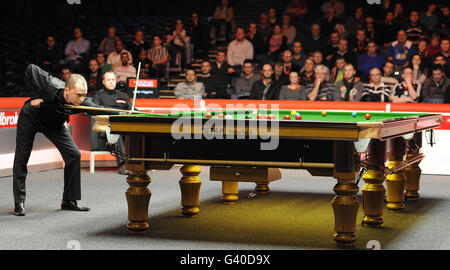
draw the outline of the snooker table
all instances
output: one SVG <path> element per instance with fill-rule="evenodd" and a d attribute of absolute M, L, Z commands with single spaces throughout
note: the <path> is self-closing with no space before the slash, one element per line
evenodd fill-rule
<path fill-rule="evenodd" d="M 102 132 L 108 129 L 110 133 L 126 136 L 126 168 L 131 171 L 127 179 L 129 186 L 126 195 L 128 206 L 128 229 L 133 232 L 143 232 L 148 229 L 148 209 L 151 193 L 148 187 L 151 181 L 147 170 L 168 170 L 175 164 L 182 164 L 179 183 L 181 191 L 181 212 L 184 216 L 193 217 L 199 213 L 199 192 L 202 181 L 198 176 L 201 171 L 199 165 L 210 166 L 210 180 L 222 182 L 222 201 L 230 205 L 238 201 L 238 182 L 255 182 L 258 195 L 269 192 L 269 182 L 281 179 L 280 168 L 304 169 L 314 176 L 333 176 L 338 182 L 333 188 L 336 195 L 331 202 L 335 218 L 335 232 L 334 239 L 340 246 L 352 246 L 356 239 L 356 217 L 360 203 L 356 195 L 359 190 L 357 183 L 362 178 L 365 183 L 362 189 L 364 212 L 363 224 L 370 226 L 380 226 L 383 222 L 384 199 L 386 194 L 386 208 L 392 211 L 402 211 L 405 207 L 405 201 L 418 199 L 419 182 L 421 171 L 418 165 L 424 155 L 420 153 L 422 132 L 439 127 L 441 120 L 440 114 L 331 111 L 280 110 L 264 108 L 223 110 L 153 113 L 144 113 L 132 115 L 101 115 L 95 117 L 94 131 Z"/>

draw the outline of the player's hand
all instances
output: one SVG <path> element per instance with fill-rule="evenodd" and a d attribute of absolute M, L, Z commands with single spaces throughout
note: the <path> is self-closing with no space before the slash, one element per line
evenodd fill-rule
<path fill-rule="evenodd" d="M 34 108 L 39 108 L 41 103 L 43 103 L 43 99 L 35 99 L 31 101 L 31 106 L 36 107 Z"/>

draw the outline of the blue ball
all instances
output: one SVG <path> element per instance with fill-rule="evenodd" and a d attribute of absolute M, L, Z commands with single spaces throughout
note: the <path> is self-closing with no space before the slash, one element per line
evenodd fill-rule
<path fill-rule="evenodd" d="M 352 117 L 356 117 L 357 116 L 357 112 L 352 112 Z"/>
<path fill-rule="evenodd" d="M 300 116 L 302 114 L 299 113 L 297 113 L 293 116 Z"/>

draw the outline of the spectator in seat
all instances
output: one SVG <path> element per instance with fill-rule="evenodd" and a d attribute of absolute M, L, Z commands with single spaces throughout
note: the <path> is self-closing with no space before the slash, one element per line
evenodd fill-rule
<path fill-rule="evenodd" d="M 206 57 L 209 50 L 209 37 L 208 33 L 209 29 L 207 24 L 200 20 L 198 13 L 195 12 L 191 14 L 191 19 L 187 28 L 188 30 L 188 34 L 191 38 L 191 43 L 193 46 L 193 58 L 201 58 Z"/>
<path fill-rule="evenodd" d="M 347 39 L 345 39 L 341 38 L 339 41 L 337 50 L 335 54 L 333 56 L 330 62 L 331 63 L 335 63 L 335 61 L 338 56 L 343 56 L 346 62 L 346 63 L 350 63 L 354 66 L 356 66 L 358 61 L 358 56 L 352 51 L 348 49 L 348 43 Z"/>
<path fill-rule="evenodd" d="M 321 28 L 319 24 L 313 24 L 311 27 L 311 36 L 307 37 L 303 42 L 303 45 L 305 53 L 308 54 L 312 53 L 314 51 L 324 51 L 328 44 L 328 42 L 327 38 L 322 35 L 321 34 Z"/>
<path fill-rule="evenodd" d="M 344 69 L 346 62 L 344 57 L 340 56 L 336 57 L 336 58 L 334 67 L 331 70 L 329 82 L 330 80 L 330 82 L 335 84 L 340 81 L 344 78 Z"/>
<path fill-rule="evenodd" d="M 309 100 L 332 101 L 334 100 L 334 95 L 335 87 L 333 83 L 329 82 L 329 72 L 328 68 L 324 65 L 319 65 L 315 67 L 315 79 L 314 83 L 307 85 L 305 90 L 307 94 Z"/>
<path fill-rule="evenodd" d="M 422 63 L 422 59 L 418 53 L 415 53 L 411 58 L 410 64 L 411 65 L 407 66 L 413 70 L 413 82 L 417 84 L 423 84 L 427 78 L 428 70 L 425 64 Z"/>
<path fill-rule="evenodd" d="M 251 42 L 253 46 L 254 52 L 254 60 L 259 63 L 263 63 L 266 62 L 267 58 L 267 45 L 262 34 L 258 31 L 257 23 L 250 23 L 249 25 L 249 29 L 247 33 L 247 40 Z"/>
<path fill-rule="evenodd" d="M 131 66 L 129 58 L 130 56 L 129 52 L 123 52 L 120 54 L 121 60 L 121 65 L 119 65 L 113 66 L 113 72 L 116 74 L 118 82 L 122 82 L 120 81 L 126 82 L 128 77 L 136 77 L 136 69 L 132 64 Z"/>
<path fill-rule="evenodd" d="M 251 42 L 245 39 L 246 34 L 244 28 L 237 28 L 235 40 L 229 43 L 227 50 L 227 60 L 229 65 L 233 68 L 236 73 L 241 73 L 243 63 L 245 59 L 253 59 L 254 55 L 254 51 L 253 46 Z"/>
<path fill-rule="evenodd" d="M 407 22 L 407 20 L 406 16 L 404 12 L 403 5 L 399 2 L 395 4 L 394 9 L 394 23 L 400 27 L 402 28 L 406 26 Z"/>
<path fill-rule="evenodd" d="M 214 12 L 213 18 L 210 23 L 211 24 L 210 37 L 212 46 L 216 44 L 216 39 L 217 29 L 219 29 L 220 37 L 219 41 L 227 42 L 228 35 L 232 30 L 234 26 L 234 12 L 233 7 L 229 6 L 228 0 L 222 0 L 221 5 L 217 6 Z"/>
<path fill-rule="evenodd" d="M 308 3 L 307 1 L 299 0 L 293 0 L 289 2 L 286 8 L 287 13 L 294 19 L 302 19 L 306 17 L 308 13 L 309 10 Z"/>
<path fill-rule="evenodd" d="M 336 25 L 341 23 L 341 21 L 340 19 L 336 17 L 334 8 L 330 8 L 327 13 L 327 16 L 322 19 L 321 21 L 321 25 L 322 33 L 327 36 L 330 35 L 335 28 Z"/>
<path fill-rule="evenodd" d="M 56 45 L 55 39 L 53 35 L 49 35 L 46 40 L 46 44 L 38 46 L 36 57 L 36 62 L 38 66 L 42 67 L 46 71 L 52 73 L 56 73 L 62 57 L 62 50 L 60 46 Z"/>
<path fill-rule="evenodd" d="M 251 90 L 249 99 L 262 100 L 268 100 L 271 94 L 273 84 L 272 80 L 273 70 L 272 66 L 269 64 L 265 64 L 262 68 L 262 77 L 261 79 L 254 82 Z"/>
<path fill-rule="evenodd" d="M 312 54 L 312 58 L 314 62 L 315 66 L 320 65 L 325 65 L 322 52 L 320 51 L 316 51 Z"/>
<path fill-rule="evenodd" d="M 432 63 L 432 59 L 430 55 L 429 56 L 428 45 L 428 41 L 425 39 L 420 39 L 417 45 L 417 53 L 422 59 L 423 64 L 428 68 L 430 68 Z"/>
<path fill-rule="evenodd" d="M 182 56 L 181 63 L 175 63 L 176 65 L 181 64 L 181 66 L 190 65 L 192 61 L 193 50 L 190 37 L 187 35 L 187 31 L 184 28 L 184 24 L 179 18 L 176 22 L 175 29 L 172 34 L 167 36 L 166 44 L 169 44 L 168 49 L 172 59 L 177 60 L 175 56 L 177 53 L 181 53 Z"/>
<path fill-rule="evenodd" d="M 384 45 L 380 48 L 382 48 L 383 52 L 388 50 L 388 49 L 393 41 L 395 41 L 397 33 L 399 29 L 399 27 L 394 21 L 394 12 L 392 11 L 387 11 L 384 19 L 383 23 L 380 23 L 377 27 L 378 29 L 380 34 L 376 36 L 376 42 L 381 45 Z"/>
<path fill-rule="evenodd" d="M 304 88 L 299 84 L 299 76 L 297 72 L 294 71 L 289 74 L 289 84 L 287 85 L 282 86 L 279 96 L 279 100 L 308 100 L 307 95 Z"/>
<path fill-rule="evenodd" d="M 212 68 L 211 72 L 213 76 L 217 82 L 218 85 L 222 85 L 228 89 L 230 84 L 231 76 L 235 71 L 234 69 L 230 67 L 226 61 L 226 52 L 220 49 L 217 53 L 216 57 L 216 61 L 211 64 Z"/>
<path fill-rule="evenodd" d="M 153 77 L 155 76 L 155 72 L 153 68 L 153 63 L 148 57 L 147 51 L 143 49 L 144 50 L 141 50 L 139 55 L 137 59 L 138 59 L 138 63 L 137 64 L 141 63 L 140 75 L 138 76 L 143 77 Z"/>
<path fill-rule="evenodd" d="M 439 65 L 441 66 L 445 76 L 450 77 L 450 67 L 446 65 L 445 57 L 441 54 L 439 54 L 435 56 L 433 63 L 435 65 Z"/>
<path fill-rule="evenodd" d="M 298 41 L 295 41 L 292 46 L 293 57 L 292 62 L 297 66 L 301 68 L 303 68 L 303 67 L 308 56 L 303 53 L 303 49 L 302 42 Z"/>
<path fill-rule="evenodd" d="M 197 75 L 197 82 L 203 83 L 205 88 L 205 92 L 203 94 L 203 98 L 212 99 L 225 99 L 229 98 L 226 87 L 225 85 L 219 85 L 214 77 L 211 73 L 211 68 L 212 70 L 211 63 L 208 61 L 203 61 L 201 64 L 201 73 Z"/>
<path fill-rule="evenodd" d="M 297 77 L 300 70 L 300 67 L 293 63 L 293 55 L 291 51 L 289 50 L 284 50 L 282 54 L 281 53 L 281 58 L 283 65 L 283 75 L 281 76 L 285 76 L 287 80 L 289 77 L 289 75 L 292 71 L 297 72 Z"/>
<path fill-rule="evenodd" d="M 308 85 L 309 84 L 313 84 L 315 80 L 315 75 L 314 70 L 315 66 L 314 62 L 312 58 L 309 58 L 305 60 L 305 64 L 302 70 L 299 75 L 299 83 L 304 86 Z"/>
<path fill-rule="evenodd" d="M 333 62 L 331 62 L 333 57 L 336 53 L 338 49 L 340 40 L 340 36 L 338 32 L 337 31 L 333 31 L 330 35 L 330 42 L 326 48 L 324 52 L 324 56 L 326 61 L 332 65 L 335 63 Z"/>
<path fill-rule="evenodd" d="M 241 77 L 237 79 L 236 84 L 234 87 L 234 94 L 233 92 L 232 97 L 233 99 L 237 99 L 244 98 L 250 96 L 251 91 L 253 83 L 256 81 L 261 79 L 260 75 L 254 73 L 254 66 L 253 62 L 249 59 L 248 59 L 244 61 L 243 70 L 243 72 Z"/>
<path fill-rule="evenodd" d="M 132 62 L 132 58 L 133 60 L 131 53 L 125 49 L 122 40 L 116 40 L 114 44 L 114 51 L 109 54 L 107 58 L 107 63 L 112 66 L 113 70 L 117 67 L 122 65 L 122 56 L 121 58 L 122 53 L 127 53 L 128 55 L 129 63 L 131 66 Z"/>
<path fill-rule="evenodd" d="M 367 44 L 367 53 L 360 55 L 358 61 L 358 66 L 357 64 L 358 69 L 361 73 L 361 76 L 363 81 L 367 81 L 370 71 L 371 70 L 376 67 L 377 68 L 381 70 L 384 64 L 385 60 L 383 56 L 384 55 L 379 54 L 377 50 L 377 46 L 375 42 L 370 40 Z"/>
<path fill-rule="evenodd" d="M 288 14 L 284 14 L 286 15 L 283 15 L 282 20 L 281 30 L 282 34 L 287 38 L 287 45 L 290 46 L 291 46 L 294 41 L 296 37 L 297 32 L 296 28 L 292 25 L 290 23 L 290 17 Z"/>
<path fill-rule="evenodd" d="M 103 76 L 107 71 L 112 71 L 112 67 L 107 62 L 106 64 L 105 54 L 102 52 L 98 52 L 96 58 L 98 64 L 101 70 Z"/>
<path fill-rule="evenodd" d="M 272 62 L 276 61 L 283 50 L 287 48 L 287 38 L 283 35 L 281 31 L 281 27 L 278 25 L 274 25 L 272 35 L 269 40 L 269 49 L 268 54 Z"/>
<path fill-rule="evenodd" d="M 355 12 L 354 10 L 354 15 L 346 20 L 345 25 L 345 27 L 348 31 L 350 36 L 354 36 L 356 34 L 356 30 L 362 28 L 365 22 L 364 9 L 361 7 L 356 7 Z"/>
<path fill-rule="evenodd" d="M 381 80 L 381 71 L 377 68 L 373 68 L 370 72 L 370 82 L 365 84 L 362 92 L 361 101 L 376 102 L 390 102 L 391 88 L 390 86 L 384 84 Z"/>
<path fill-rule="evenodd" d="M 66 44 L 65 50 L 64 52 L 66 56 L 66 63 L 70 65 L 78 65 L 82 64 L 85 59 L 86 56 L 89 52 L 90 46 L 90 42 L 82 37 L 82 33 L 81 28 L 77 27 L 74 30 L 73 35 L 74 33 L 74 39 L 70 41 Z"/>
<path fill-rule="evenodd" d="M 98 50 L 102 52 L 106 55 L 108 55 L 115 50 L 115 42 L 121 39 L 116 35 L 116 31 L 115 27 L 111 26 L 108 28 L 108 32 L 107 37 L 104 38 L 101 42 L 98 48 Z"/>
<path fill-rule="evenodd" d="M 400 78 L 398 70 L 396 73 L 394 70 L 394 64 L 390 61 L 386 61 L 384 65 L 383 65 L 381 81 L 392 89 L 398 84 L 398 81 Z"/>
<path fill-rule="evenodd" d="M 142 50 L 146 51 L 150 48 L 149 44 L 145 43 L 144 38 L 144 32 L 141 30 L 137 30 L 134 35 L 134 39 L 133 41 L 128 47 L 133 59 L 139 59 Z M 137 66 L 137 64 L 139 63 L 135 63 L 136 68 Z"/>
<path fill-rule="evenodd" d="M 271 100 L 279 100 L 279 94 L 282 87 L 283 86 L 289 84 L 289 76 L 284 75 L 283 68 L 284 67 L 282 62 L 280 61 L 276 61 L 273 66 L 274 72 L 272 83 L 273 84 L 270 92 L 267 98 Z"/>
<path fill-rule="evenodd" d="M 165 78 L 167 69 L 167 63 L 169 60 L 169 54 L 166 48 L 161 45 L 162 43 L 161 37 L 159 35 L 155 35 L 153 38 L 153 47 L 148 50 L 148 59 L 153 62 L 152 66 L 155 72 L 155 75 L 159 78 L 165 77 L 163 78 Z"/>
<path fill-rule="evenodd" d="M 351 63 L 347 63 L 344 68 L 344 75 L 343 79 L 335 84 L 335 88 L 334 99 L 337 101 L 360 101 L 363 90 L 363 84 L 357 76 L 356 78 L 356 71 L 354 67 Z"/>
<path fill-rule="evenodd" d="M 449 78 L 445 76 L 443 69 L 442 71 L 442 66 L 438 65 L 433 65 L 432 70 L 432 75 L 425 82 L 422 87 L 421 92 L 421 96 L 423 100 L 423 103 L 449 103 L 450 91 L 450 83 Z"/>
<path fill-rule="evenodd" d="M 336 14 L 336 17 L 343 17 L 345 12 L 345 4 L 342 2 L 338 0 L 331 0 L 324 2 L 321 7 L 321 10 L 323 14 L 323 17 L 327 17 L 330 9 L 334 9 Z"/>
<path fill-rule="evenodd" d="M 419 22 L 419 15 L 417 11 L 411 11 L 410 14 L 410 20 L 409 24 L 405 28 L 407 36 L 407 39 L 413 43 L 415 45 L 417 45 L 418 41 L 421 39 L 426 37 L 426 28 L 422 25 Z"/>
<path fill-rule="evenodd" d="M 61 79 L 65 82 L 67 82 L 72 74 L 72 71 L 70 67 L 68 66 L 63 66 L 61 69 Z"/>
<path fill-rule="evenodd" d="M 439 18 L 435 13 L 436 9 L 436 5 L 434 2 L 430 2 L 427 6 L 427 10 L 420 13 L 419 19 L 419 23 L 423 25 L 427 28 L 428 31 L 433 31 L 436 27 L 438 24 Z"/>
<path fill-rule="evenodd" d="M 352 47 L 354 52 L 359 56 L 365 53 L 366 53 L 368 39 L 367 39 L 365 31 L 362 29 L 357 29 L 356 32 L 355 40 L 353 42 Z"/>
<path fill-rule="evenodd" d="M 272 27 L 273 28 L 276 24 L 280 25 L 279 18 L 278 18 L 276 10 L 273 8 L 269 8 L 267 13 L 268 17 L 268 21 L 269 23 Z"/>
<path fill-rule="evenodd" d="M 449 38 L 445 37 L 447 38 L 443 38 L 440 43 L 441 52 L 440 52 L 444 58 L 444 59 L 446 62 L 446 66 L 449 67 L 450 67 L 450 42 Z"/>
<path fill-rule="evenodd" d="M 185 76 L 187 81 L 183 82 L 179 82 L 176 86 L 174 90 L 174 93 L 177 99 L 202 99 L 202 95 L 203 96 L 205 91 L 205 87 L 203 83 L 199 82 L 196 81 L 196 74 L 194 70 L 192 69 L 188 69 Z"/>
<path fill-rule="evenodd" d="M 416 50 L 411 41 L 407 40 L 407 34 L 405 30 L 402 29 L 397 32 L 397 40 L 393 42 L 389 48 L 388 55 L 388 60 L 393 61 L 395 66 L 395 69 L 401 71 L 402 68 L 408 66 L 411 57 L 416 51 Z"/>
<path fill-rule="evenodd" d="M 262 35 L 264 39 L 264 43 L 267 44 L 269 41 L 271 34 L 272 36 L 273 29 L 268 20 L 268 15 L 265 13 L 261 13 L 260 16 L 260 20 L 258 26 L 257 24 L 258 30 L 258 32 Z"/>
<path fill-rule="evenodd" d="M 96 92 L 98 90 L 102 88 L 102 75 L 103 75 L 96 59 L 91 59 L 89 62 L 89 67 L 88 72 L 85 76 L 86 82 L 87 82 L 88 90 L 87 96 L 93 96 Z"/>
<path fill-rule="evenodd" d="M 391 92 L 391 101 L 395 103 L 414 103 L 418 102 L 419 97 L 421 88 L 421 83 L 418 84 L 413 81 L 413 70 L 407 66 L 403 71 L 402 76 L 403 81 L 395 86 L 394 91 Z"/>

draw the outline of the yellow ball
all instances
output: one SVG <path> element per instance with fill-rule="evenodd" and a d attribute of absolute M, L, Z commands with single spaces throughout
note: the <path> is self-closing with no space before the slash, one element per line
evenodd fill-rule
<path fill-rule="evenodd" d="M 294 110 L 292 110 L 291 113 L 291 115 L 295 116 L 296 113 L 298 113 Z"/>

